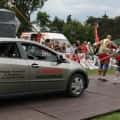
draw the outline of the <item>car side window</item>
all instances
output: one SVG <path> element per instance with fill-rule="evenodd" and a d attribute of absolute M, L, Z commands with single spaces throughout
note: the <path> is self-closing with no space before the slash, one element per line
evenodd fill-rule
<path fill-rule="evenodd" d="M 6 43 L 0 43 L 0 57 L 14 58 L 21 58 L 19 51 L 19 49 L 17 47 L 16 43 L 8 42 L 4 42 Z"/>
<path fill-rule="evenodd" d="M 37 60 L 41 60 L 55 62 L 57 61 L 57 59 L 56 55 L 48 50 L 41 47 L 33 44 L 23 43 L 22 46 L 25 51 L 26 51 L 27 57 L 29 59 Z"/>

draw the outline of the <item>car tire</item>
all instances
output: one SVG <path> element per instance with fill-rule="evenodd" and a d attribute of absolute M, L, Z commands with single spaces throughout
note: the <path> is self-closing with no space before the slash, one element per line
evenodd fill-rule
<path fill-rule="evenodd" d="M 71 97 L 77 97 L 81 95 L 83 93 L 84 89 L 84 83 L 85 79 L 84 81 L 84 76 L 78 73 L 74 74 L 73 74 L 68 83 L 67 90 L 67 94 Z"/>

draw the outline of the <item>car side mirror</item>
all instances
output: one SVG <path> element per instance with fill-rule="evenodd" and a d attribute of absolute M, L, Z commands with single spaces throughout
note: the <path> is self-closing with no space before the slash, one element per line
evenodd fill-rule
<path fill-rule="evenodd" d="M 28 59 L 34 60 L 33 59 L 35 58 L 32 54 L 28 53 L 27 54 Z"/>
<path fill-rule="evenodd" d="M 58 55 L 57 58 L 57 62 L 58 64 L 62 63 L 62 55 Z"/>
<path fill-rule="evenodd" d="M 66 61 L 63 57 L 62 55 L 58 55 L 57 58 L 57 60 L 58 64 L 66 62 Z"/>

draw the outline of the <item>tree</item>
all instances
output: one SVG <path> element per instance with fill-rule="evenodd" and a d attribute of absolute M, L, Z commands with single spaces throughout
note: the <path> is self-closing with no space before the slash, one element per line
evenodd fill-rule
<path fill-rule="evenodd" d="M 67 23 L 70 23 L 72 20 L 72 15 L 70 13 L 67 17 L 67 21 L 66 19 Z"/>
<path fill-rule="evenodd" d="M 64 33 L 67 37 L 72 43 L 76 41 L 76 40 L 80 40 L 82 42 L 86 40 L 87 41 L 93 42 L 94 38 L 93 30 L 91 26 L 92 25 L 84 24 L 80 23 L 79 21 L 73 20 L 69 23 L 64 24 Z"/>
<path fill-rule="evenodd" d="M 37 23 L 39 26 L 41 31 L 47 31 L 48 28 L 50 23 L 49 16 L 46 12 L 41 12 L 39 11 L 37 15 Z"/>
<path fill-rule="evenodd" d="M 119 30 L 120 32 L 120 16 L 116 16 L 115 18 L 109 18 L 109 15 L 108 17 L 106 13 L 100 18 L 98 18 L 91 16 L 86 20 L 86 23 L 92 25 L 93 26 L 95 22 L 98 22 L 99 24 L 99 29 L 100 37 L 101 39 L 105 38 L 107 34 L 111 34 L 114 40 L 115 39 L 119 39 L 120 37 Z"/>
<path fill-rule="evenodd" d="M 51 22 L 50 26 L 50 30 L 54 32 L 59 32 L 63 33 L 64 20 L 62 20 L 57 17 L 56 16 L 52 22 Z"/>
<path fill-rule="evenodd" d="M 28 20 L 30 20 L 30 16 L 32 12 L 34 12 L 37 8 L 41 8 L 44 4 L 45 1 L 48 1 L 46 0 L 0 0 L 0 7 L 3 8 L 9 8 L 8 3 L 10 1 L 12 2 L 10 3 L 13 3 L 19 10 L 24 16 L 28 18 Z"/>
<path fill-rule="evenodd" d="M 98 18 L 91 16 L 89 17 L 88 18 L 86 21 L 87 24 L 93 25 L 97 22 L 99 22 L 99 18 Z"/>
<path fill-rule="evenodd" d="M 6 6 L 7 0 L 0 0 L 0 8 L 5 8 Z"/>
<path fill-rule="evenodd" d="M 39 8 L 41 8 L 47 0 L 0 0 L 0 7 L 2 8 L 6 8 L 10 9 L 7 3 L 9 2 L 7 1 L 13 1 L 11 2 L 15 5 L 12 7 L 13 12 L 14 10 L 16 14 L 21 23 L 20 30 L 19 28 L 19 33 L 22 31 L 26 31 L 31 30 L 30 19 L 31 14 L 36 10 Z"/>
<path fill-rule="evenodd" d="M 119 39 L 120 37 L 120 16 L 116 16 L 114 20 L 113 32 L 114 36 L 115 39 Z"/>

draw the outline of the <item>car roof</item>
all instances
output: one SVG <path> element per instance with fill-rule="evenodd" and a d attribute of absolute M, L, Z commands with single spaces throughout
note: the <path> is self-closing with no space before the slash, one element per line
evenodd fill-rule
<path fill-rule="evenodd" d="M 21 41 L 23 39 L 16 38 L 12 38 L 0 37 L 0 41 Z"/>
<path fill-rule="evenodd" d="M 5 37 L 1 38 L 0 36 L 0 41 L 1 41 L 5 42 L 3 41 L 11 42 L 20 42 L 18 41 L 23 42 L 32 43 L 41 45 L 41 44 L 34 41 L 21 39 L 19 38 L 3 38 Z"/>

